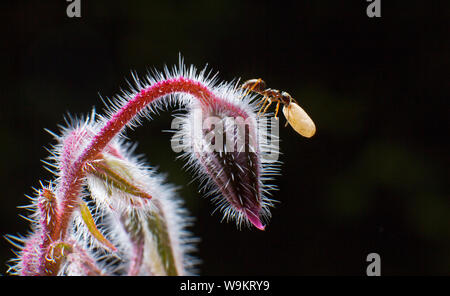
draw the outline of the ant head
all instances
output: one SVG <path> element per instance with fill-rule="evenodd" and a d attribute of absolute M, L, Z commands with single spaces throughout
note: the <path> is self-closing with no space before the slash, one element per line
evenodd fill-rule
<path fill-rule="evenodd" d="M 283 104 L 287 106 L 288 105 L 292 102 L 296 102 L 295 101 L 290 94 L 284 91 L 281 93 L 281 97 L 280 100 L 281 100 Z"/>

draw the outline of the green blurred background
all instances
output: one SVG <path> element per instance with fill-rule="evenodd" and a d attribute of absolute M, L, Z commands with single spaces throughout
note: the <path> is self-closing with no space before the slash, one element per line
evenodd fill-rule
<path fill-rule="evenodd" d="M 39 161 L 47 157 L 46 149 L 53 140 L 43 129 L 57 130 L 65 114 L 87 114 L 94 105 L 100 112 L 103 106 L 99 96 L 112 97 L 127 86 L 126 79 L 131 79 L 131 69 L 143 77 L 150 68 L 177 64 L 179 51 L 187 63 L 202 67 L 207 63 L 225 80 L 263 77 L 271 87 L 289 91 L 309 113 L 317 125 L 317 134 L 311 139 L 302 138 L 288 127 L 281 130 L 282 174 L 276 180 L 279 190 L 274 197 L 281 202 L 272 211 L 273 217 L 265 232 L 249 229 L 238 230 L 233 223 L 220 223 L 220 214 L 210 215 L 215 207 L 198 193 L 198 186 L 169 147 L 171 134 L 162 131 L 170 128 L 171 113 L 166 113 L 127 135 L 139 143 L 137 152 L 146 155 L 149 162 L 168 174 L 168 180 L 180 187 L 179 192 L 196 221 L 191 230 L 201 238 L 197 255 L 203 262 L 199 267 L 201 275 L 365 275 L 367 253 L 380 253 L 382 275 L 450 275 L 450 207 L 448 179 L 449 43 L 449 2 L 425 1 L 382 1 L 382 18 L 370 19 L 366 16 L 367 1 L 292 1 L 276 2 L 254 1 L 82 1 L 82 18 L 66 17 L 67 1 L 3 1 L 1 11 L 1 49 L 0 166 L 1 193 L 0 204 L 0 234 L 25 234 L 30 226 L 17 214 L 27 214 L 15 206 L 27 204 L 26 194 L 32 194 L 32 186 L 37 187 L 39 181 L 52 178 Z M 12 255 L 9 243 L 0 239 L 0 273 L 5 274 L 7 261 Z"/>

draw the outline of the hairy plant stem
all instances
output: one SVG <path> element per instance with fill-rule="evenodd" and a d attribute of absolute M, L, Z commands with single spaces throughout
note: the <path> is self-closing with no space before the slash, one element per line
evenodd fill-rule
<path fill-rule="evenodd" d="M 92 140 L 75 162 L 66 167 L 61 182 L 62 186 L 59 193 L 58 207 L 56 223 L 50 234 L 51 240 L 47 240 L 49 245 L 51 241 L 64 240 L 67 234 L 73 212 L 78 206 L 81 191 L 86 173 L 85 164 L 94 159 L 125 126 L 131 120 L 142 110 L 149 104 L 168 95 L 178 93 L 185 93 L 191 95 L 199 101 L 202 109 L 209 107 L 219 102 L 227 104 L 210 91 L 207 86 L 197 81 L 181 77 L 161 81 L 150 86 L 142 90 L 111 117 L 99 132 Z M 55 275 L 59 268 L 60 261 L 50 261 L 40 257 L 38 261 L 45 264 L 46 275 Z M 243 114 L 244 111 L 236 109 L 230 106 L 235 115 L 247 118 L 249 114 Z M 48 250 L 50 246 L 40 246 L 44 250 Z M 41 252 L 42 256 L 46 256 L 45 252 Z"/>

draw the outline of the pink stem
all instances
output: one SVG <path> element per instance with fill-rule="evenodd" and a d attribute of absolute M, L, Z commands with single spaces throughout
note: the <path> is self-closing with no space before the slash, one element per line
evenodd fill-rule
<path fill-rule="evenodd" d="M 76 209 L 76 205 L 82 188 L 84 175 L 83 167 L 89 161 L 93 160 L 126 125 L 131 120 L 150 103 L 167 95 L 177 93 L 185 93 L 191 95 L 200 102 L 203 109 L 221 100 L 204 85 L 200 82 L 182 77 L 178 77 L 158 82 L 141 91 L 132 99 L 125 104 L 118 112 L 114 114 L 97 135 L 95 135 L 91 142 L 75 162 L 65 169 L 64 176 L 62 181 L 63 187 L 61 191 L 57 223 L 52 234 L 52 240 L 63 239 L 66 235 L 72 213 Z M 45 262 L 45 258 L 41 258 L 41 262 Z M 241 114 L 246 119 L 245 114 Z"/>

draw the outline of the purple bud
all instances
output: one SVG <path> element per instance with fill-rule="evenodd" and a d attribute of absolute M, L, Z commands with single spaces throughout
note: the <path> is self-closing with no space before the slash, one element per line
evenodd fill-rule
<path fill-rule="evenodd" d="M 184 138 L 183 148 L 195 166 L 195 170 L 200 173 L 202 180 L 206 181 L 206 187 L 210 194 L 215 195 L 214 199 L 217 203 L 219 208 L 224 214 L 224 218 L 235 218 L 238 224 L 242 222 L 249 223 L 263 231 L 265 227 L 262 221 L 270 214 L 267 206 L 271 205 L 270 200 L 263 195 L 262 170 L 263 172 L 262 151 L 255 108 L 247 98 L 242 98 L 242 94 L 237 89 L 217 90 L 218 94 L 215 103 L 207 107 L 200 108 L 196 107 L 192 108 L 181 124 L 182 132 L 178 135 Z"/>

